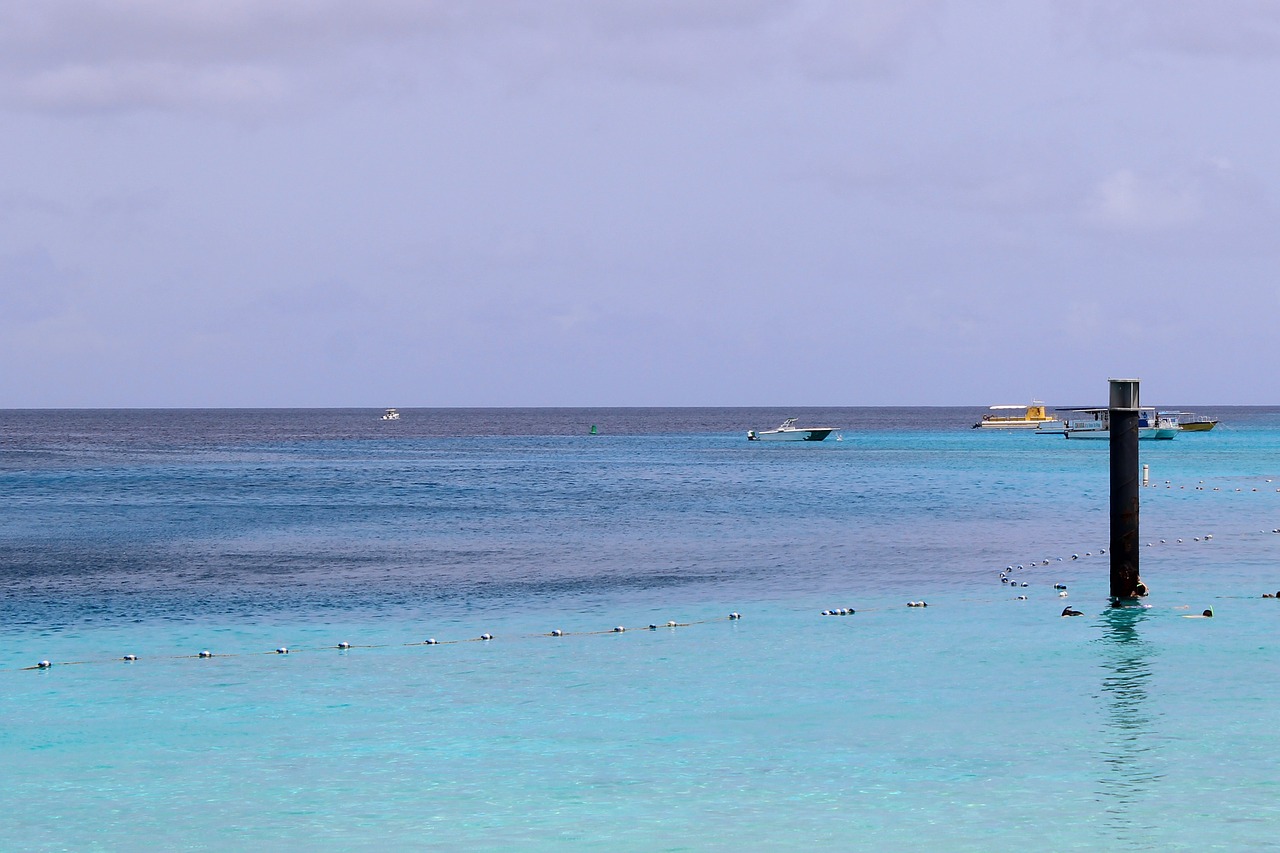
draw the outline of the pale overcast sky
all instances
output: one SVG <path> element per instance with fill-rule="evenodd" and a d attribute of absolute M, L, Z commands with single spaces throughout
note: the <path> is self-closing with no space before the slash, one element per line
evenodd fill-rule
<path fill-rule="evenodd" d="M 0 0 L 0 407 L 628 405 L 930 405 L 1105 402 L 1108 376 L 1141 376 L 1146 401 L 1280 404 L 1280 3 L 1249 0 L 935 2 L 931 0 L 182 0 Z"/>

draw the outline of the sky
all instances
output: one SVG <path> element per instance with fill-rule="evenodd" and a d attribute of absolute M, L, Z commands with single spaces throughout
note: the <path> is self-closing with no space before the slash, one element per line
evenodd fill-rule
<path fill-rule="evenodd" d="M 0 407 L 779 406 L 1105 404 L 1109 377 L 1140 377 L 1143 401 L 1161 404 L 1280 404 L 1280 98 L 1280 4 L 1258 0 L 982 0 L 485 0 L 42 0 L 0 0 Z"/>

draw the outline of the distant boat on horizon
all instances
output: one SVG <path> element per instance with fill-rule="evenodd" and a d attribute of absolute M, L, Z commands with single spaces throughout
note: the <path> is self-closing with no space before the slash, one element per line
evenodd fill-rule
<path fill-rule="evenodd" d="M 1161 417 L 1172 417 L 1177 419 L 1181 431 L 1188 432 L 1206 432 L 1212 430 L 1220 422 L 1212 417 L 1184 411 L 1163 411 L 1159 413 Z"/>
<path fill-rule="evenodd" d="M 796 418 L 788 418 L 778 427 L 772 430 L 761 431 L 749 430 L 746 437 L 750 441 L 823 441 L 836 428 L 832 427 L 795 427 Z"/>
<path fill-rule="evenodd" d="M 1056 417 L 1047 414 L 1045 404 L 1038 400 L 1034 400 L 1028 405 L 992 405 L 990 411 L 1009 412 L 1017 412 L 1021 414 L 987 414 L 982 416 L 979 422 L 972 426 L 976 429 L 1037 429 L 1044 425 L 1050 428 L 1062 426 Z"/>

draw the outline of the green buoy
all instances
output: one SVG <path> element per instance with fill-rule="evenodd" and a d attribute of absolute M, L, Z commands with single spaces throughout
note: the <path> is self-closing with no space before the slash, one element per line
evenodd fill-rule
<path fill-rule="evenodd" d="M 590 428 L 590 435 L 598 435 L 598 430 L 596 425 L 592 424 Z"/>

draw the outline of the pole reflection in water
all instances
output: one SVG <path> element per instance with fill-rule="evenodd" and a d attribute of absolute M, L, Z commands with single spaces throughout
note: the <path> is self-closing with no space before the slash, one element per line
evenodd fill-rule
<path fill-rule="evenodd" d="M 1157 648 L 1140 637 L 1138 628 L 1147 617 L 1146 608 L 1111 607 L 1101 615 L 1103 633 L 1098 641 L 1103 651 L 1103 677 L 1100 697 L 1104 702 L 1102 765 L 1104 771 L 1099 780 L 1099 798 L 1106 811 L 1106 825 L 1119 836 L 1154 829 L 1153 825 L 1144 825 L 1139 816 L 1153 813 L 1144 804 L 1149 805 L 1155 785 L 1162 779 L 1155 727 L 1156 719 L 1149 710 L 1148 691 L 1152 677 L 1152 661 Z"/>

